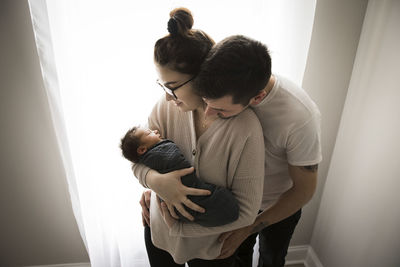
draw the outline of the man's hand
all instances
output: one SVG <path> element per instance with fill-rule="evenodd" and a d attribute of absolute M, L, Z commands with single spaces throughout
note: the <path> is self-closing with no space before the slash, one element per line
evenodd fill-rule
<path fill-rule="evenodd" d="M 146 182 L 149 187 L 155 192 L 165 201 L 171 216 L 177 219 L 179 218 L 175 212 L 174 207 L 184 216 L 190 220 L 195 219 L 185 210 L 184 205 L 189 208 L 196 211 L 201 212 L 205 212 L 204 208 L 197 205 L 187 198 L 187 195 L 209 195 L 212 193 L 210 191 L 202 189 L 197 189 L 184 186 L 181 181 L 181 177 L 189 174 L 193 172 L 195 168 L 191 167 L 192 168 L 188 168 L 167 173 L 161 174 L 153 170 L 149 171 L 146 177 Z"/>
<path fill-rule="evenodd" d="M 163 217 L 165 222 L 169 228 L 172 228 L 175 223 L 177 220 L 172 217 L 169 211 L 165 202 L 161 202 L 158 196 L 157 197 L 157 202 L 160 209 L 160 211 Z"/>
<path fill-rule="evenodd" d="M 142 194 L 140 202 L 139 202 L 142 208 L 142 220 L 143 226 L 147 226 L 146 225 L 150 226 L 150 215 L 149 210 L 150 206 L 151 190 L 147 190 L 142 193 Z"/>
<path fill-rule="evenodd" d="M 237 249 L 247 237 L 251 234 L 251 229 L 254 227 L 251 225 L 246 227 L 241 228 L 221 234 L 219 238 L 219 242 L 223 242 L 223 246 L 221 250 L 221 254 L 215 259 L 223 259 L 228 257 L 234 254 L 234 253 Z"/>

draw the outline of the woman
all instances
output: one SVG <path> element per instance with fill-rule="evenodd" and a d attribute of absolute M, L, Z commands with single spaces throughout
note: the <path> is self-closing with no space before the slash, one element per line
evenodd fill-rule
<path fill-rule="evenodd" d="M 169 35 L 158 40 L 155 45 L 154 58 L 159 78 L 158 82 L 167 95 L 157 103 L 149 117 L 149 128 L 158 130 L 162 136 L 175 142 L 195 168 L 197 175 L 207 182 L 229 188 L 238 201 L 240 209 L 239 219 L 232 223 L 216 227 L 203 227 L 197 224 L 165 220 L 157 204 L 156 194 L 152 194 L 150 209 L 150 228 L 146 227 L 145 234 L 146 246 L 151 266 L 182 266 L 186 262 L 191 266 L 232 266 L 234 256 L 221 260 L 214 260 L 219 256 L 222 245 L 218 240 L 220 234 L 252 223 L 257 215 L 261 200 L 264 170 L 264 157 L 262 129 L 254 113 L 248 109 L 232 119 L 206 118 L 204 112 L 205 104 L 200 96 L 194 94 L 191 82 L 196 76 L 205 57 L 213 45 L 213 41 L 204 33 L 198 30 L 192 30 L 193 19 L 189 10 L 181 8 L 171 11 L 168 25 Z M 164 199 L 174 189 L 174 185 L 159 175 L 139 163 L 132 168 L 142 184 L 152 189 Z"/>

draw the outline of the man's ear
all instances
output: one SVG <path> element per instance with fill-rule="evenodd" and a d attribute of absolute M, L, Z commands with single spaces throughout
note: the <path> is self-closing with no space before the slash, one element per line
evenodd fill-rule
<path fill-rule="evenodd" d="M 143 146 L 139 146 L 137 149 L 137 153 L 140 155 L 142 155 L 147 151 L 147 147 Z"/>
<path fill-rule="evenodd" d="M 256 105 L 258 104 L 266 97 L 267 93 L 265 90 L 260 90 L 256 96 L 252 98 L 251 97 L 250 104 L 251 105 Z"/>

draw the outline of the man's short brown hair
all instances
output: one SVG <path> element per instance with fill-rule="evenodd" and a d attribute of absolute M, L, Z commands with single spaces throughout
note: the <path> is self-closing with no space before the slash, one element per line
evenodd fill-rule
<path fill-rule="evenodd" d="M 255 97 L 267 84 L 271 76 L 271 58 L 267 47 L 260 42 L 241 35 L 236 35 L 227 38 L 215 45 L 211 50 L 202 65 L 199 73 L 195 79 L 193 85 L 195 90 L 200 96 L 211 99 L 217 99 L 231 94 L 234 104 L 238 104 L 247 105 L 252 97 Z"/>

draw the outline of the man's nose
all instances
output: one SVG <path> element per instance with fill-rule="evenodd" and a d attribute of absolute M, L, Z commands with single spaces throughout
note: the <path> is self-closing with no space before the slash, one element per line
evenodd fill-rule
<path fill-rule="evenodd" d="M 206 116 L 210 116 L 214 115 L 218 113 L 218 111 L 214 110 L 215 109 L 211 108 L 207 105 L 205 110 L 205 114 Z"/>

